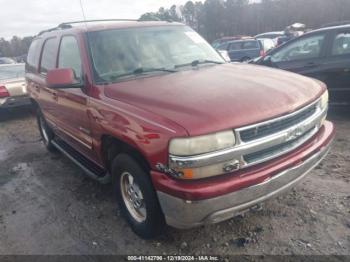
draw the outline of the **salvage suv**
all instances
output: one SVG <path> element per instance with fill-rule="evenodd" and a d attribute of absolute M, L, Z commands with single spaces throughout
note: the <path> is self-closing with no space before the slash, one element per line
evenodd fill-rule
<path fill-rule="evenodd" d="M 322 82 L 287 72 L 253 65 L 225 63 L 224 59 L 198 34 L 182 24 L 165 22 L 113 21 L 85 21 L 61 24 L 57 27 L 40 33 L 34 40 L 30 48 L 26 66 L 26 78 L 31 99 L 37 111 L 38 123 L 42 138 L 49 151 L 61 151 L 84 170 L 90 176 L 103 183 L 111 181 L 120 207 L 133 230 L 142 237 L 149 238 L 161 233 L 166 224 L 179 228 L 186 228 L 223 221 L 258 205 L 263 201 L 275 196 L 295 185 L 326 156 L 334 135 L 334 125 L 327 121 L 328 95 L 326 87 Z"/>

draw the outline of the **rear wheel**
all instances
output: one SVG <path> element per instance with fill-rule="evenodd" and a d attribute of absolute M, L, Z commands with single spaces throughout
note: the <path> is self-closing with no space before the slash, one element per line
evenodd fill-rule
<path fill-rule="evenodd" d="M 165 226 L 165 220 L 160 207 L 156 193 L 154 190 L 148 174 L 140 164 L 130 156 L 125 154 L 121 154 L 114 159 L 112 164 L 113 184 L 117 200 L 121 209 L 123 214 L 134 232 L 141 237 L 147 239 L 155 237 L 161 233 Z"/>
<path fill-rule="evenodd" d="M 53 140 L 55 136 L 53 131 L 52 130 L 48 125 L 40 109 L 37 109 L 37 120 L 40 133 L 44 144 L 47 149 L 51 152 L 58 152 L 52 143 L 52 139 Z"/>

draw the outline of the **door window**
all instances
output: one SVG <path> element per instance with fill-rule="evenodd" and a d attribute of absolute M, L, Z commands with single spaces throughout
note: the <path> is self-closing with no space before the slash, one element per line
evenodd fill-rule
<path fill-rule="evenodd" d="M 241 50 L 242 48 L 242 43 L 240 42 L 233 42 L 235 43 L 231 43 L 229 49 L 229 51 L 234 51 Z"/>
<path fill-rule="evenodd" d="M 258 42 L 259 41 L 245 41 L 247 42 L 243 42 L 243 49 L 248 50 L 254 49 L 258 49 L 260 48 Z"/>
<path fill-rule="evenodd" d="M 40 68 L 40 73 L 45 74 L 50 70 L 54 69 L 55 68 L 56 54 L 56 38 L 51 38 L 45 41 L 43 49 Z"/>
<path fill-rule="evenodd" d="M 349 55 L 350 53 L 350 32 L 346 32 L 348 33 L 341 33 L 337 34 L 333 42 L 332 51 L 332 53 L 330 53 L 334 56 L 343 55 Z"/>
<path fill-rule="evenodd" d="M 32 67 L 33 68 L 37 68 L 39 60 L 40 53 L 39 49 L 39 45 L 40 43 L 39 39 L 35 39 L 31 44 L 28 53 L 27 58 L 27 62 L 28 66 Z"/>
<path fill-rule="evenodd" d="M 296 41 L 288 45 L 288 44 L 271 56 L 271 62 L 278 62 L 295 61 L 300 60 L 311 59 L 320 57 L 322 48 L 325 41 L 325 35 L 315 35 L 306 37 Z"/>
<path fill-rule="evenodd" d="M 58 68 L 69 68 L 73 69 L 76 78 L 80 80 L 82 73 L 82 66 L 80 54 L 79 46 L 75 37 L 73 36 L 64 36 L 61 41 L 60 47 L 58 64 Z"/>

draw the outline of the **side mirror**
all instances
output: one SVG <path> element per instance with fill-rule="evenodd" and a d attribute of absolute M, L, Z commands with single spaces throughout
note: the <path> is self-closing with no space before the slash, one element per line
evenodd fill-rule
<path fill-rule="evenodd" d="M 80 82 L 76 80 L 75 75 L 73 69 L 69 68 L 64 68 L 62 69 L 55 69 L 48 71 L 46 78 L 46 81 L 47 87 L 55 89 L 56 88 L 77 88 L 82 86 Z"/>

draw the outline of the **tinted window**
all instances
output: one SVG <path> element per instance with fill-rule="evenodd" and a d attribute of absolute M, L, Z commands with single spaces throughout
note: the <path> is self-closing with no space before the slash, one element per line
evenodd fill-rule
<path fill-rule="evenodd" d="M 285 46 L 277 52 L 273 54 L 271 58 L 272 62 L 278 62 L 293 61 L 307 59 L 317 58 L 320 56 L 323 44 L 325 39 L 325 35 L 315 35 L 313 36 L 305 37 Z"/>
<path fill-rule="evenodd" d="M 63 37 L 61 42 L 60 49 L 58 65 L 59 68 L 69 68 L 73 69 L 77 78 L 81 78 L 81 69 L 82 67 L 80 53 L 78 44 L 76 38 L 72 36 L 67 36 Z"/>
<path fill-rule="evenodd" d="M 332 55 L 345 55 L 350 54 L 350 33 L 339 33 L 341 34 L 337 34 L 334 40 L 332 50 Z"/>
<path fill-rule="evenodd" d="M 242 48 L 242 42 L 233 42 L 235 43 L 231 43 L 229 49 L 230 51 L 241 50 Z"/>
<path fill-rule="evenodd" d="M 55 68 L 56 54 L 56 38 L 52 38 L 47 40 L 46 41 L 44 44 L 41 61 L 40 70 L 41 73 L 46 73 L 50 70 L 54 69 Z"/>
<path fill-rule="evenodd" d="M 24 64 L 19 64 L 17 65 L 8 65 L 0 66 L 0 80 L 10 79 L 19 78 L 23 78 L 24 76 Z"/>
<path fill-rule="evenodd" d="M 260 47 L 258 43 L 258 41 L 245 41 L 247 42 L 243 42 L 243 49 L 259 49 Z"/>
<path fill-rule="evenodd" d="M 38 52 L 39 48 L 40 41 L 38 39 L 33 41 L 29 49 L 27 59 L 27 64 L 32 67 L 36 68 L 38 64 L 39 56 Z"/>

